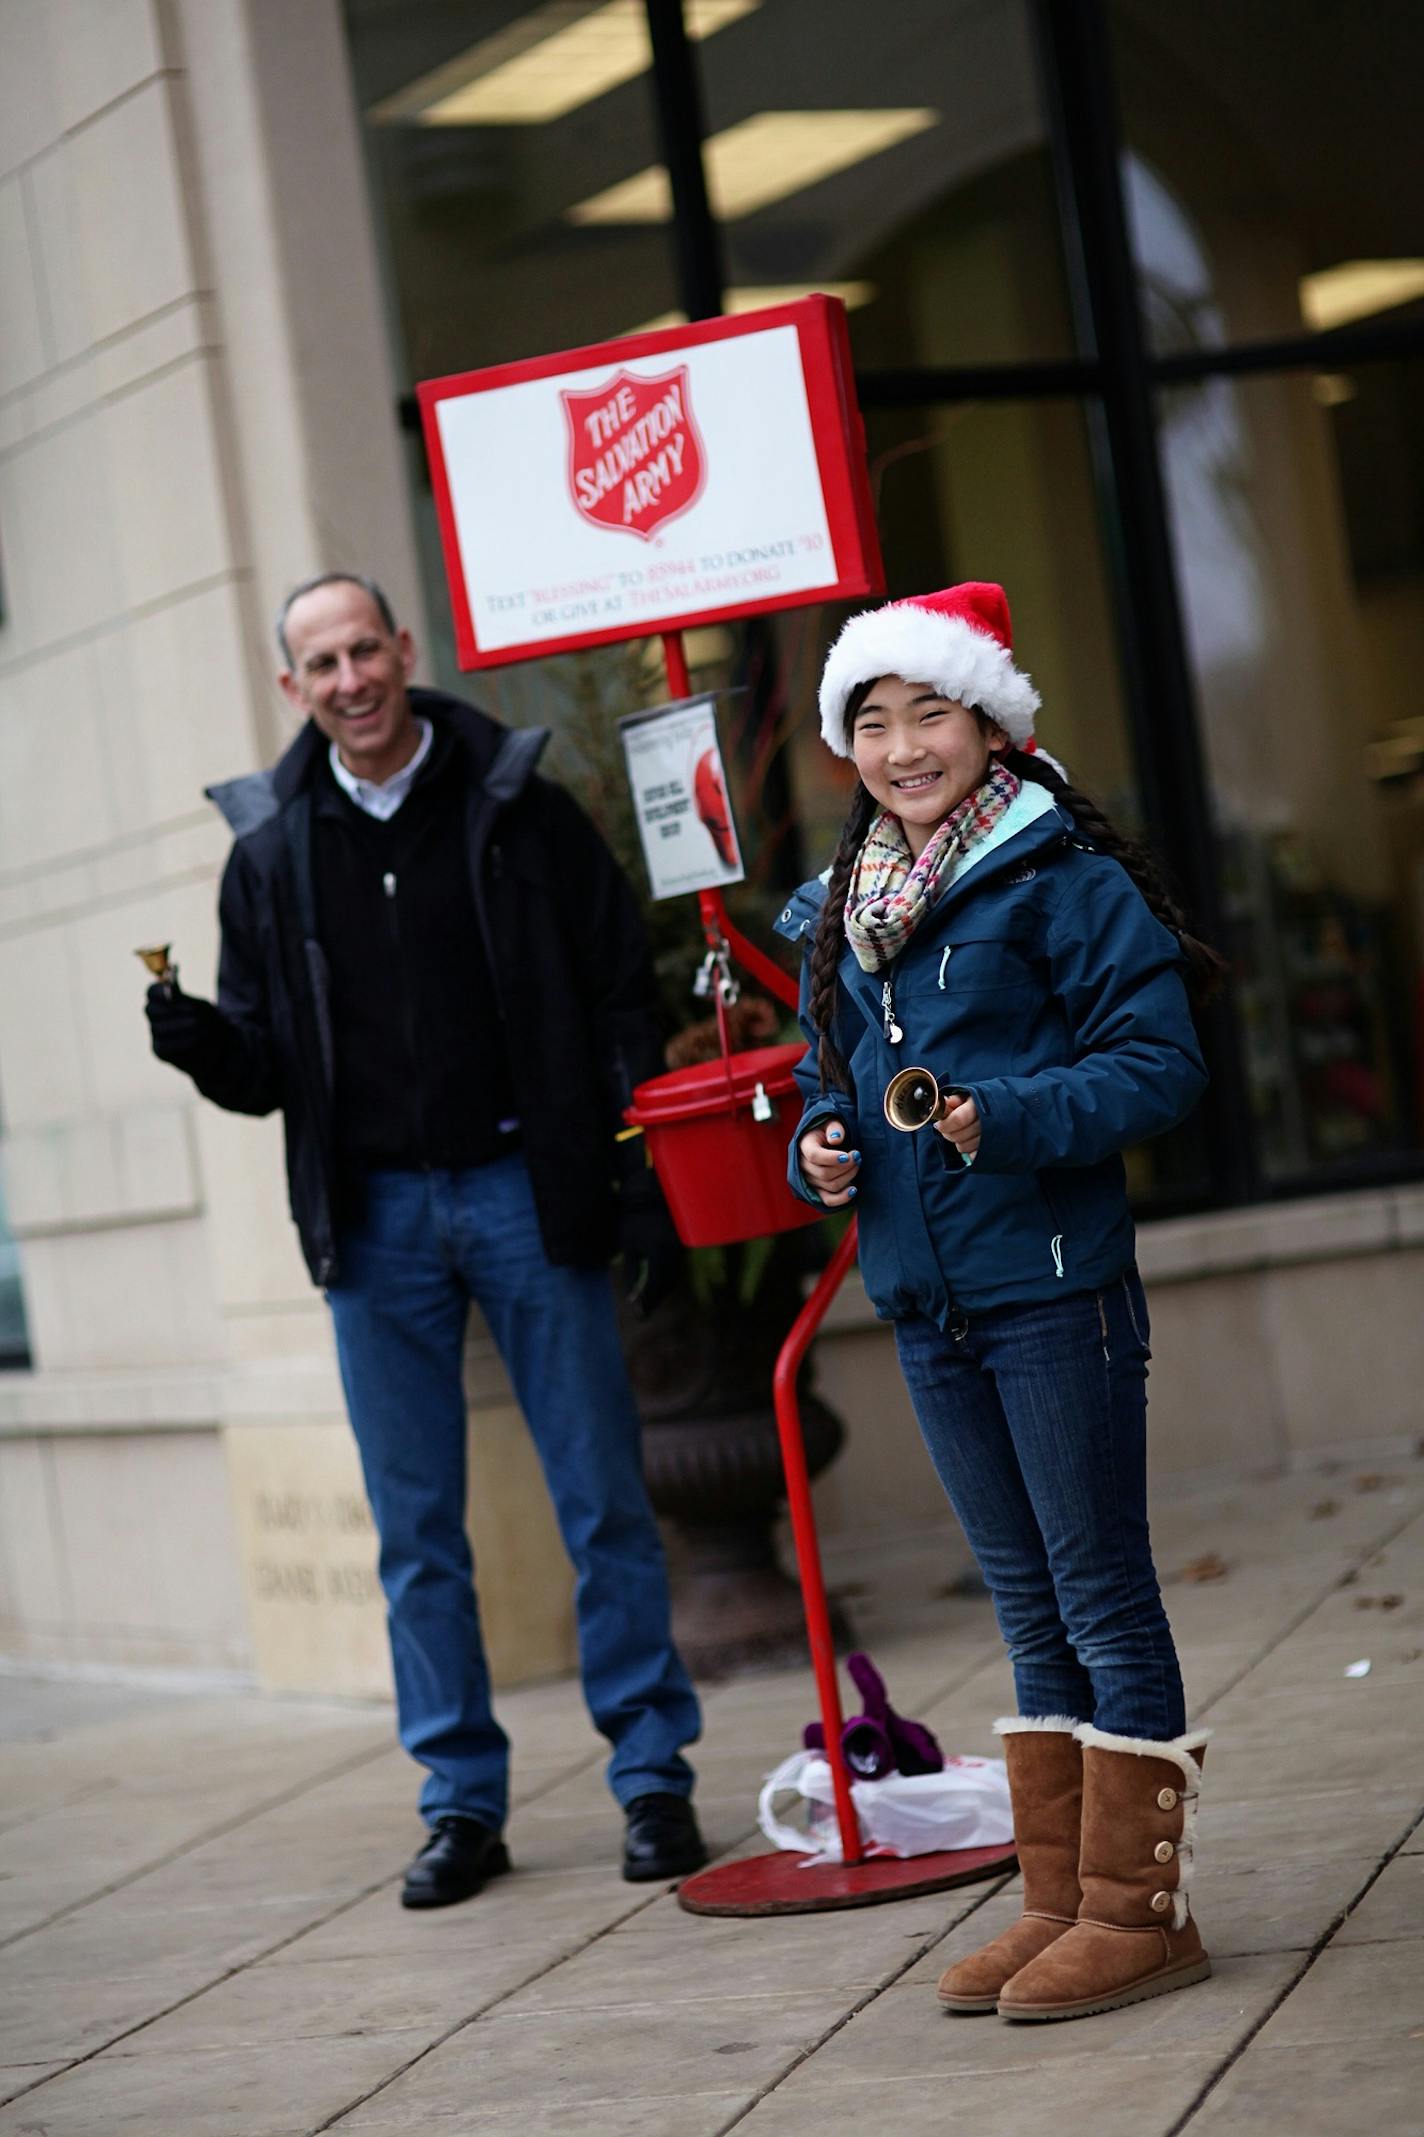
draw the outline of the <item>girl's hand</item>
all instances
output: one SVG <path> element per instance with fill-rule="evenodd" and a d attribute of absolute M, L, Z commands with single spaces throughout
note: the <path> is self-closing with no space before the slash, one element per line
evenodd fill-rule
<path fill-rule="evenodd" d="M 981 1123 L 974 1100 L 970 1097 L 964 1097 L 954 1104 L 946 1114 L 934 1124 L 937 1132 L 954 1145 L 962 1158 L 972 1158 L 978 1150 L 981 1138 Z"/>
<path fill-rule="evenodd" d="M 800 1139 L 799 1151 L 803 1172 L 808 1182 L 826 1206 L 834 1208 L 848 1204 L 855 1196 L 854 1183 L 861 1164 L 860 1152 L 845 1150 L 846 1131 L 842 1123 L 833 1117 L 809 1131 Z"/>

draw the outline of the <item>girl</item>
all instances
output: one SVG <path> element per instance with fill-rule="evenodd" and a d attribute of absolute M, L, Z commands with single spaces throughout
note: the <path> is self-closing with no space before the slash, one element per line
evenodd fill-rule
<path fill-rule="evenodd" d="M 801 1016 L 812 1049 L 799 1073 L 808 1102 L 790 1152 L 791 1185 L 806 1201 L 859 1211 L 861 1272 L 878 1314 L 894 1322 L 899 1358 L 929 1451 L 988 1583 L 1013 1663 L 1019 1716 L 995 1723 L 1004 1740 L 1026 1899 L 1023 1919 L 940 1981 L 947 2008 L 1030 2020 L 1085 2015 L 1198 1981 L 1210 1968 L 1187 1903 L 1192 1829 L 1206 1732 L 1186 1734 L 1182 1681 L 1150 1554 L 1145 1477 L 1147 1322 L 1120 1151 L 1180 1121 L 1206 1081 L 1181 974 L 1207 977 L 1219 961 L 1189 935 L 1150 861 L 1116 832 L 1032 741 L 1039 696 L 1013 661 L 1008 603 L 998 585 L 971 583 L 852 617 L 829 653 L 819 693 L 824 741 L 856 764 L 860 783 L 830 871 L 795 895 L 778 930 L 807 944 Z M 881 1104 L 890 1076 L 909 1063 L 929 1067 L 954 1093 L 935 1133 L 898 1133 Z"/>

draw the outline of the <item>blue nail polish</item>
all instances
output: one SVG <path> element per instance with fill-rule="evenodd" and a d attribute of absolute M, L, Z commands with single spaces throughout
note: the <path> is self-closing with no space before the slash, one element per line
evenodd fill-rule
<path fill-rule="evenodd" d="M 852 1161 L 850 1156 L 843 1152 L 836 1152 L 837 1163 L 844 1165 Z"/>
<path fill-rule="evenodd" d="M 851 1162 L 859 1163 L 861 1160 L 861 1153 L 857 1150 L 850 1152 L 850 1158 Z"/>

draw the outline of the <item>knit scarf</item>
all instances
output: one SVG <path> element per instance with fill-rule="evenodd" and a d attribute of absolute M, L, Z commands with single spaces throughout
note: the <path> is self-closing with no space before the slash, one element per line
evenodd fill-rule
<path fill-rule="evenodd" d="M 947 888 L 962 858 L 997 825 L 1020 791 L 1020 778 L 1000 764 L 937 828 L 918 860 L 913 860 L 901 819 L 886 809 L 874 818 L 856 861 L 846 902 L 844 926 L 848 940 L 861 969 L 873 973 L 884 970 L 901 952 Z"/>

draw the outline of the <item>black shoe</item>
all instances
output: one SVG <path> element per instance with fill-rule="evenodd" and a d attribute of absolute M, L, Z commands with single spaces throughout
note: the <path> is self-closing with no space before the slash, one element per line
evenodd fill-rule
<path fill-rule="evenodd" d="M 625 1806 L 626 1827 L 622 1871 L 627 1882 L 663 1881 L 686 1876 L 705 1865 L 708 1857 L 690 1800 L 680 1795 L 661 1792 L 642 1795 Z"/>
<path fill-rule="evenodd" d="M 433 1908 L 454 1904 L 480 1892 L 487 1880 L 510 1869 L 510 1860 L 501 1835 L 472 1817 L 449 1815 L 438 1819 L 430 1838 L 408 1867 L 400 1902 L 406 1908 Z"/>

